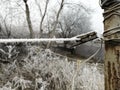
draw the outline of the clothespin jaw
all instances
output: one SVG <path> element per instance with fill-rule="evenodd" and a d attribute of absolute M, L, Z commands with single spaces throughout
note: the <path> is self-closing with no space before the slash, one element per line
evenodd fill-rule
<path fill-rule="evenodd" d="M 94 39 L 98 38 L 97 33 L 94 31 L 91 32 L 86 33 L 84 34 L 78 35 L 75 37 L 80 39 L 78 40 L 75 41 L 77 42 L 84 42 L 82 43 L 87 42 Z"/>
<path fill-rule="evenodd" d="M 98 38 L 97 33 L 98 32 L 92 31 L 90 32 L 89 32 L 75 36 L 74 38 L 78 38 L 78 40 L 76 40 L 76 44 L 75 44 L 72 46 L 71 47 L 77 46 L 81 44 L 82 44 L 95 39 Z"/>

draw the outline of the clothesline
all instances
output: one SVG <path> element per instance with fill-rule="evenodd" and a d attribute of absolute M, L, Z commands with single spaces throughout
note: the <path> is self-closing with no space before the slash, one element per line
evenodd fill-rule
<path fill-rule="evenodd" d="M 17 42 L 41 42 L 45 41 L 43 42 L 56 41 L 73 41 L 80 40 L 80 38 L 42 38 L 38 39 L 0 39 L 0 43 L 7 43 L 14 42 L 12 43 Z"/>
<path fill-rule="evenodd" d="M 90 31 L 92 32 L 89 32 L 75 36 L 71 38 L 39 38 L 25 39 L 0 39 L 0 43 L 9 43 L 22 42 L 45 42 L 58 41 L 56 42 L 63 41 L 80 41 L 83 37 L 83 39 L 88 38 L 92 38 L 90 37 L 95 36 L 98 34 L 94 31 Z"/>

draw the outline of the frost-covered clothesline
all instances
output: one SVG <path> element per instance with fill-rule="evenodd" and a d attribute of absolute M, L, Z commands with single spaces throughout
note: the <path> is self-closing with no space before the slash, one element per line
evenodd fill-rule
<path fill-rule="evenodd" d="M 72 37 L 74 38 L 45 38 L 35 39 L 37 38 L 33 39 L 0 39 L 0 43 L 7 43 L 14 42 L 12 43 L 17 42 L 41 42 L 45 41 L 43 42 L 56 41 L 73 41 L 80 40 L 80 38 L 76 38 Z"/>
<path fill-rule="evenodd" d="M 14 42 L 12 43 L 17 42 L 45 42 L 54 41 L 58 42 L 65 41 L 73 41 L 82 40 L 80 39 L 84 37 L 82 36 L 86 36 L 83 38 L 89 38 L 94 35 L 95 36 L 98 34 L 94 31 L 90 31 L 92 32 L 89 32 L 75 36 L 71 38 L 41 38 L 27 39 L 0 39 L 0 43 L 9 43 Z"/>

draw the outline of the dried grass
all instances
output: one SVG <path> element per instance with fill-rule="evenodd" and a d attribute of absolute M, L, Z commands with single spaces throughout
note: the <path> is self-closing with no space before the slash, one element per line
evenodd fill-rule
<path fill-rule="evenodd" d="M 80 61 L 78 66 L 78 62 L 70 61 L 68 61 L 67 57 L 63 56 L 61 56 L 52 52 L 48 49 L 44 50 L 37 47 L 31 47 L 30 49 L 29 47 L 29 53 L 28 55 L 25 59 L 20 62 L 16 60 L 10 64 L 1 64 L 0 77 L 0 90 L 104 90 L 104 76 L 102 71 L 100 71 L 99 66 L 98 64 L 91 64 L 85 63 L 84 65 L 80 66 L 81 65 Z"/>

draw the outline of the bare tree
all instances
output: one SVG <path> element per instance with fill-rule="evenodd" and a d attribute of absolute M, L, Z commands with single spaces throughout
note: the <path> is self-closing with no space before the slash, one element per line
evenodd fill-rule
<path fill-rule="evenodd" d="M 57 27 L 59 31 L 57 33 L 57 37 L 66 38 L 70 38 L 76 35 L 88 32 L 89 31 L 91 31 L 91 29 L 90 14 L 91 10 L 84 9 L 82 5 L 82 7 L 79 5 L 80 6 L 76 5 L 78 6 L 74 5 L 76 6 L 72 5 L 68 5 L 73 7 L 71 8 L 69 7 L 67 11 L 63 12 L 59 20 L 58 25 Z M 71 44 L 68 42 L 64 42 L 63 44 L 65 45 L 62 45 L 66 48 L 68 44 Z M 88 14 L 89 12 L 89 16 Z"/>
<path fill-rule="evenodd" d="M 0 17 L 1 21 L 0 28 L 1 32 L 0 30 L 1 34 L 1 38 L 10 38 L 12 35 L 11 29 L 12 23 L 11 25 L 12 21 L 8 23 L 10 24 L 8 26 L 7 19 L 8 15 L 9 14 L 5 15 L 4 19 L 1 15 Z"/>
<path fill-rule="evenodd" d="M 52 31 L 50 35 L 50 37 L 54 37 L 56 28 L 57 28 L 57 26 L 60 14 L 63 8 L 64 4 L 64 0 L 62 0 L 60 6 L 60 7 L 57 13 L 54 25 Z M 50 46 L 51 42 L 48 42 L 47 47 L 48 49 Z"/>
<path fill-rule="evenodd" d="M 30 17 L 30 12 L 29 7 L 27 3 L 28 0 L 23 0 L 25 4 L 26 12 L 26 18 L 28 25 L 28 26 L 30 33 L 30 38 L 33 38 L 34 37 L 34 33 L 31 20 Z"/>
<path fill-rule="evenodd" d="M 59 36 L 59 37 L 68 38 L 69 38 L 75 35 L 84 33 L 90 31 L 91 31 L 91 29 L 90 24 L 91 26 L 90 20 L 90 16 L 87 16 L 86 13 L 79 11 L 81 12 L 76 11 L 75 13 L 71 12 L 69 14 L 69 11 L 64 14 L 66 15 L 63 15 L 59 21 L 58 29 L 59 27 L 60 31 L 58 32 Z"/>
<path fill-rule="evenodd" d="M 44 19 L 46 14 L 49 1 L 50 0 L 46 0 L 46 3 L 44 13 L 42 16 L 40 24 L 40 38 L 42 35 L 43 31 L 42 27 Z"/>
<path fill-rule="evenodd" d="M 57 26 L 59 17 L 61 12 L 63 8 L 64 2 L 64 0 L 62 0 L 60 6 L 60 7 L 56 16 L 55 24 L 52 31 L 51 37 L 53 37 L 55 35 L 55 31 Z"/>
<path fill-rule="evenodd" d="M 21 21 L 25 19 L 24 14 L 23 10 L 24 11 L 25 11 L 22 7 L 22 6 L 24 3 L 20 0 L 7 0 L 9 1 L 2 0 L 4 1 L 0 1 L 1 5 L 0 7 L 4 10 L 4 13 L 0 12 L 1 17 L 0 15 L 0 17 L 1 21 L 0 19 L 1 26 L 2 30 L 1 28 L 2 32 L 1 30 L 2 38 L 8 38 L 19 37 L 15 34 L 20 31 L 21 31 L 19 27 L 20 25 L 21 27 L 23 22 Z M 18 28 L 19 31 L 17 31 Z"/>

